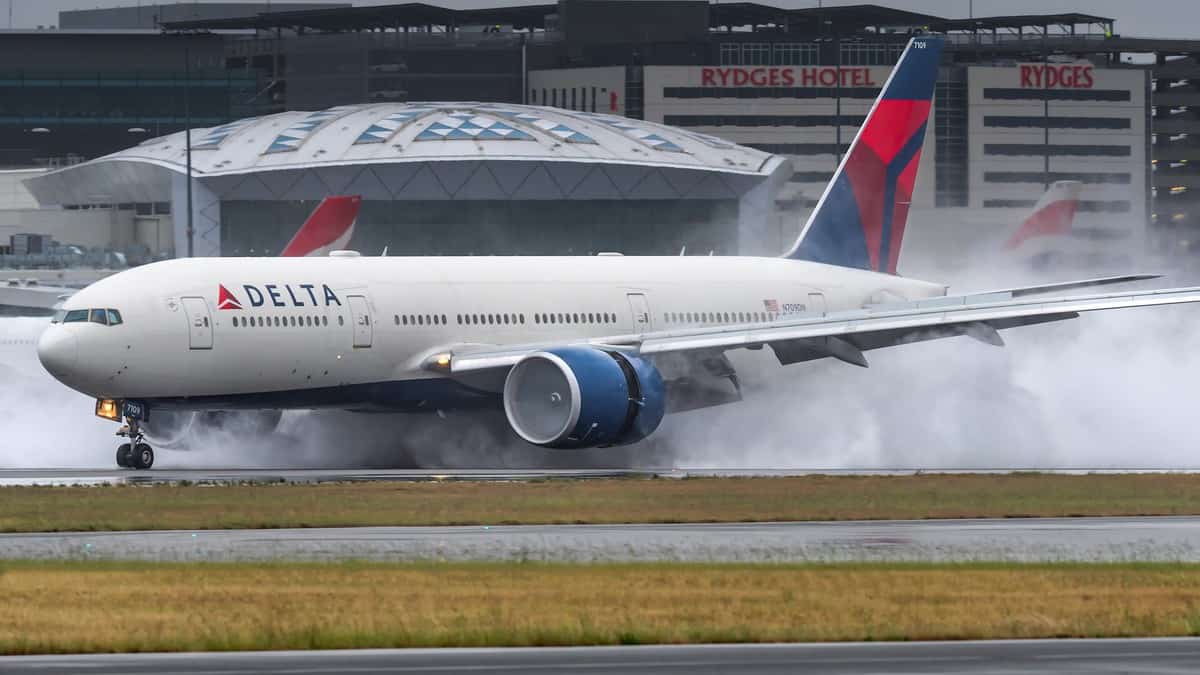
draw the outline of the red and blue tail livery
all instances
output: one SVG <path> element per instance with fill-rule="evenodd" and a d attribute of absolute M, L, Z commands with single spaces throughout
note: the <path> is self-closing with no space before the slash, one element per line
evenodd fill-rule
<path fill-rule="evenodd" d="M 944 43 L 940 38 L 921 36 L 910 41 L 808 221 L 797 244 L 785 257 L 895 274 L 926 131 Z"/>

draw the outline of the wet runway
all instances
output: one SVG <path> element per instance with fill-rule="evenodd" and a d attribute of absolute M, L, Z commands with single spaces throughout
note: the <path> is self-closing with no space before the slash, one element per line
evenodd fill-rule
<path fill-rule="evenodd" d="M 43 672 L 81 674 L 184 672 L 204 675 L 253 673 L 318 675 L 328 673 L 439 673 L 468 671 L 478 673 L 545 672 L 581 671 L 601 675 L 636 672 L 671 673 L 807 673 L 836 674 L 865 673 L 960 673 L 969 675 L 1107 673 L 1153 672 L 1162 675 L 1192 674 L 1200 660 L 1200 639 L 1127 639 L 1123 640 L 1002 641 L 992 642 L 794 644 L 539 648 L 375 650 L 336 651 L 0 657 L 0 672 Z"/>
<path fill-rule="evenodd" d="M 166 561 L 313 560 L 507 560 L 561 562 L 652 561 L 802 562 L 807 561 L 1200 561 L 1200 517 L 1139 517 L 1119 518 L 1015 519 L 703 524 L 569 525 L 323 528 L 301 529 L 0 534 L 0 558 L 110 559 Z"/>
<path fill-rule="evenodd" d="M 633 477 L 743 477 L 823 475 L 903 475 L 926 474 L 1006 474 L 1028 472 L 1079 475 L 1088 474 L 1159 473 L 1200 473 L 1200 468 L 1177 469 L 1131 468 L 983 469 L 977 468 L 884 468 L 878 469 L 776 468 L 643 467 L 639 468 L 576 469 L 387 469 L 335 468 L 331 469 L 213 468 L 172 468 L 141 471 L 111 468 L 42 468 L 0 469 L 0 486 L 53 485 L 149 484 L 188 481 L 194 483 L 222 483 L 277 482 L 307 483 L 361 481 L 498 480 L 579 479 Z"/>
<path fill-rule="evenodd" d="M 0 469 L 0 486 L 35 485 L 80 485 L 172 483 L 186 481 L 197 483 L 275 483 L 279 482 L 302 483 L 364 481 L 497 480 L 531 480 L 552 478 L 571 479 L 606 478 L 662 475 L 661 472 L 625 469 L 571 470 L 472 469 L 468 470 L 374 469 L 171 469 L 144 471 L 116 469 Z"/>

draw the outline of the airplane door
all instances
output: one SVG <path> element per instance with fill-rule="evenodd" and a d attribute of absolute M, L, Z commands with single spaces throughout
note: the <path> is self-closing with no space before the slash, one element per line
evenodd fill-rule
<path fill-rule="evenodd" d="M 368 348 L 372 346 L 373 329 L 366 297 L 358 295 L 349 295 L 347 299 L 350 309 L 353 328 L 353 348 Z"/>
<path fill-rule="evenodd" d="M 189 326 L 189 345 L 191 350 L 212 349 L 213 345 L 213 335 L 211 318 L 208 305 L 205 299 L 201 297 L 183 297 L 182 302 Z"/>
<path fill-rule="evenodd" d="M 638 332 L 648 332 L 652 330 L 652 324 L 651 315 L 646 296 L 640 293 L 630 293 L 626 295 L 632 312 L 634 330 Z"/>
<path fill-rule="evenodd" d="M 815 292 L 810 292 L 808 295 L 808 304 L 807 308 L 809 312 L 818 313 L 824 313 L 826 310 L 825 298 L 823 293 Z"/>

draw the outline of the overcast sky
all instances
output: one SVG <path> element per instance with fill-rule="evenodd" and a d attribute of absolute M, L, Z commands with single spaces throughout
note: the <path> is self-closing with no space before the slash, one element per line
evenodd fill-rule
<path fill-rule="evenodd" d="M 975 16 L 1005 14 L 1079 12 L 1116 18 L 1118 32 L 1127 35 L 1200 39 L 1200 0 L 972 0 L 876 0 L 875 4 L 950 17 L 966 17 L 972 3 Z M 135 0 L 0 0 L 0 25 L 7 25 L 7 14 L 10 2 L 13 27 L 32 28 L 38 25 L 53 25 L 58 23 L 57 12 L 61 10 L 137 5 Z M 429 3 L 450 7 L 471 7 L 522 4 L 540 4 L 543 0 L 443 0 Z M 815 7 L 818 0 L 773 0 L 762 3 L 791 8 Z M 826 6 L 867 4 L 858 0 L 823 0 Z M 356 0 L 355 5 L 395 4 L 403 0 Z M 142 4 L 155 4 L 149 0 Z M 205 0 L 185 0 L 200 2 Z"/>

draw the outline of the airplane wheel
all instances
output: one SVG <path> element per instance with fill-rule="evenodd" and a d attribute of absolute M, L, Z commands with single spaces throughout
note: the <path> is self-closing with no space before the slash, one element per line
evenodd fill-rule
<path fill-rule="evenodd" d="M 154 453 L 150 445 L 143 443 L 138 443 L 134 451 L 132 457 L 132 464 L 134 468 L 141 470 L 150 469 L 154 461 Z"/>
<path fill-rule="evenodd" d="M 131 445 L 126 443 L 119 446 L 116 452 L 116 460 L 118 467 L 125 468 L 129 468 L 131 465 L 131 456 L 132 452 Z"/>

